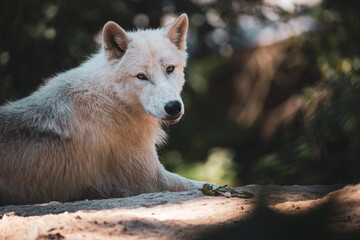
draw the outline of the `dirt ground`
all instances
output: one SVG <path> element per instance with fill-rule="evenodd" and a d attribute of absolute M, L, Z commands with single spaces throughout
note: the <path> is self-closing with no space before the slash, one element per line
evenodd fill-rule
<path fill-rule="evenodd" d="M 7 206 L 0 207 L 0 240 L 21 239 L 33 240 L 38 239 L 208 239 L 336 239 L 360 239 L 360 183 L 359 185 L 307 186 L 265 186 L 251 185 L 234 188 L 241 192 L 246 191 L 254 194 L 254 197 L 248 199 L 205 196 L 198 190 L 183 192 L 167 192 L 144 194 L 138 196 L 126 198 L 71 202 L 67 203 L 52 202 L 44 204 L 31 205 Z"/>

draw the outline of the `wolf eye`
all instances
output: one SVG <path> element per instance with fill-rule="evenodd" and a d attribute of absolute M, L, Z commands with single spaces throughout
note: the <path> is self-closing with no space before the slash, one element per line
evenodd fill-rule
<path fill-rule="evenodd" d="M 171 65 L 166 68 L 166 72 L 169 73 L 173 72 L 175 68 L 175 66 Z"/>
<path fill-rule="evenodd" d="M 148 80 L 148 79 L 144 74 L 140 73 L 138 75 L 137 73 L 137 78 L 141 80 Z"/>

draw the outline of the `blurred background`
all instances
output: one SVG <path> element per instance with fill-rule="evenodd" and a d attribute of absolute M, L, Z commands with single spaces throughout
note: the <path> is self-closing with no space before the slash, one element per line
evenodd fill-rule
<path fill-rule="evenodd" d="M 75 67 L 98 49 L 103 25 L 111 19 L 127 30 L 150 27 L 155 28 L 168 23 L 181 13 L 187 13 L 190 20 L 188 39 L 189 60 L 186 75 L 187 80 L 183 95 L 186 106 L 186 115 L 178 124 L 167 127 L 170 137 L 167 144 L 159 149 L 160 159 L 169 170 L 190 178 L 231 185 L 258 184 L 317 184 L 354 183 L 360 181 L 360 13 L 360 1 L 312 0 L 180 0 L 129 1 L 117 0 L 64 1 L 2 0 L 0 4 L 0 103 L 21 98 L 30 94 L 47 78 L 59 72 Z"/>

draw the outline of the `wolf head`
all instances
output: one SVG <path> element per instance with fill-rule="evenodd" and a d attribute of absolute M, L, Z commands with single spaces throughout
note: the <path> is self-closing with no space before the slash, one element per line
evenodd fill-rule
<path fill-rule="evenodd" d="M 119 98 L 126 103 L 142 113 L 149 114 L 168 123 L 174 123 L 179 121 L 184 112 L 184 107 L 183 102 L 180 96 L 184 82 L 184 68 L 186 64 L 186 35 L 188 27 L 188 18 L 186 14 L 183 14 L 170 24 L 162 28 L 151 30 L 140 30 L 133 32 L 125 32 L 120 26 L 113 22 L 108 22 L 103 29 L 103 51 L 111 68 L 109 79 L 112 89 Z"/>

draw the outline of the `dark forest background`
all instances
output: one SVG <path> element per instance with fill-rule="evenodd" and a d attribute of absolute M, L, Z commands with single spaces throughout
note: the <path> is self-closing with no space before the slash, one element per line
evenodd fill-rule
<path fill-rule="evenodd" d="M 181 122 L 168 128 L 170 137 L 167 145 L 159 149 L 160 158 L 167 168 L 187 177 L 232 185 L 255 184 L 327 184 L 360 182 L 360 5 L 360 1 L 312 0 L 304 1 L 296 0 L 286 1 L 266 0 L 262 1 L 220 0 L 185 0 L 181 1 L 161 0 L 147 1 L 135 0 L 131 1 L 113 0 L 68 1 L 0 0 L 0 103 L 21 98 L 32 93 L 47 78 L 58 72 L 75 67 L 98 49 L 102 27 L 109 20 L 115 21 L 126 30 L 148 27 L 155 28 L 168 22 L 181 13 L 186 12 L 190 20 L 188 39 L 189 60 L 186 75 L 187 82 L 183 94 L 187 112 Z"/>

